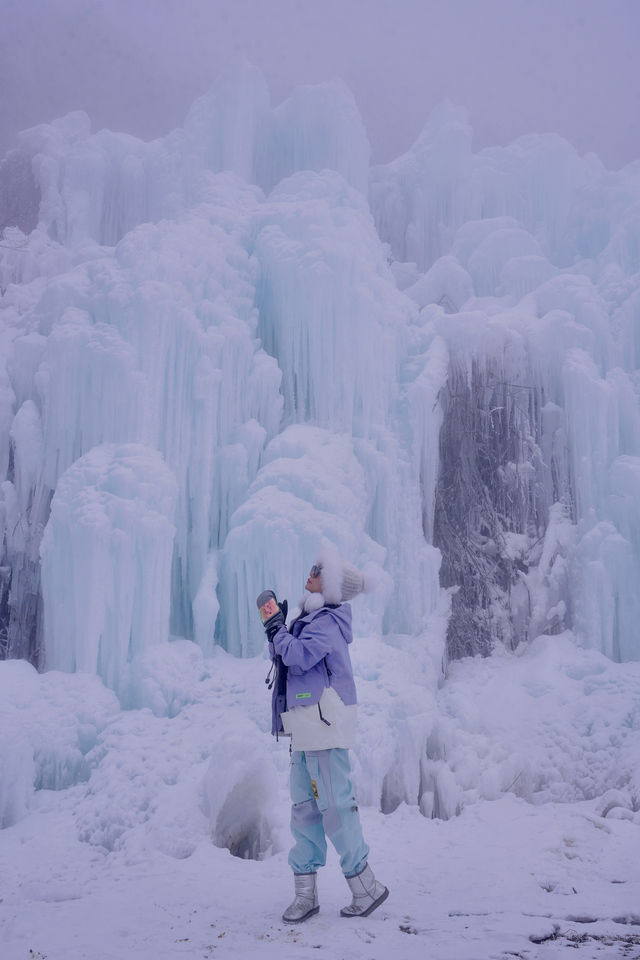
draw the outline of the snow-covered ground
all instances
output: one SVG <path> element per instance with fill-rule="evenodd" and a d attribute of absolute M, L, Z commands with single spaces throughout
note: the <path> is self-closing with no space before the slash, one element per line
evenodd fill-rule
<path fill-rule="evenodd" d="M 176 860 L 152 848 L 110 854 L 77 841 L 73 819 L 73 790 L 61 805 L 44 796 L 37 813 L 6 831 L 2 840 L 3 895 L 1 909 L 4 960 L 46 957 L 50 960 L 117 960 L 130 957 L 145 960 L 184 957 L 313 957 L 319 954 L 336 958 L 432 958 L 436 960 L 478 960 L 572 956 L 611 958 L 640 956 L 640 883 L 638 879 L 638 826 L 627 821 L 602 819 L 593 803 L 535 806 L 513 797 L 473 805 L 452 821 L 425 820 L 415 809 L 403 805 L 387 817 L 372 809 L 363 809 L 364 828 L 375 854 L 375 868 L 392 891 L 388 900 L 371 918 L 350 922 L 337 915 L 349 898 L 334 856 L 320 876 L 321 913 L 304 924 L 290 928 L 279 919 L 292 895 L 285 851 L 261 862 L 235 858 L 203 837 L 190 857 Z"/>
<path fill-rule="evenodd" d="M 147 663 L 149 707 L 125 711 L 96 677 L 54 671 L 39 675 L 23 661 L 0 663 L 3 774 L 2 814 L 8 826 L 0 834 L 2 960 L 99 960 L 234 956 L 376 958 L 466 960 L 576 956 L 600 958 L 640 957 L 640 812 L 640 664 L 614 664 L 598 653 L 577 649 L 569 637 L 541 638 L 523 653 L 456 662 L 442 688 L 427 685 L 412 639 L 396 637 L 393 644 L 359 637 L 353 649 L 361 702 L 361 739 L 353 761 L 372 866 L 392 891 L 387 902 L 367 920 L 348 921 L 337 915 L 349 897 L 333 851 L 319 879 L 321 914 L 301 926 L 289 927 L 279 919 L 293 887 L 286 859 L 288 845 L 287 744 L 270 738 L 264 658 L 237 659 L 221 650 L 206 660 L 195 645 L 179 640 L 155 651 L 155 664 Z M 416 802 L 421 789 L 421 807 L 456 805 L 449 820 L 425 817 Z M 409 804 L 397 798 L 415 789 Z"/>

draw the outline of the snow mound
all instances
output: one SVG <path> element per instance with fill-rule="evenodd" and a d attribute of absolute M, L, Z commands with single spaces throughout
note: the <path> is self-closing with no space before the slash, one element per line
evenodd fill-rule
<path fill-rule="evenodd" d="M 438 716 L 429 735 L 422 773 L 432 802 L 430 808 L 423 802 L 424 813 L 447 818 L 478 798 L 494 799 L 509 791 L 534 803 L 573 802 L 607 796 L 609 790 L 616 790 L 616 804 L 638 819 L 640 808 L 640 673 L 639 664 L 614 664 L 598 651 L 578 649 L 570 634 L 538 637 L 529 647 L 514 653 L 462 660 L 449 665 L 447 678 L 438 695 Z"/>
<path fill-rule="evenodd" d="M 0 743 L 0 827 L 8 827 L 22 818 L 33 808 L 36 790 L 63 791 L 72 785 L 88 780 L 91 772 L 91 762 L 88 757 L 103 730 L 119 711 L 119 703 L 114 693 L 106 689 L 97 677 L 79 674 L 74 677 L 55 671 L 40 675 L 26 661 L 6 661 L 0 663 L 0 723 L 3 733 Z"/>

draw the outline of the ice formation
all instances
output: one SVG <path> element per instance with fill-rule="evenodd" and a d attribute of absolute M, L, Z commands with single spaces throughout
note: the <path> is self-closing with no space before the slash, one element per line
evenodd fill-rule
<path fill-rule="evenodd" d="M 125 706 L 148 707 L 159 722 L 200 701 L 221 656 L 260 657 L 263 645 L 253 598 L 267 584 L 295 604 L 309 565 L 327 542 L 376 575 L 379 588 L 355 607 L 356 634 L 369 642 L 354 658 L 364 691 L 363 738 L 356 762 L 363 796 L 390 811 L 402 801 L 419 804 L 425 815 L 448 816 L 467 800 L 517 787 L 522 796 L 568 797 L 567 777 L 578 783 L 583 772 L 551 771 L 546 778 L 496 756 L 489 775 L 469 766 L 470 725 L 446 719 L 463 708 L 438 696 L 438 682 L 469 669 L 453 661 L 475 654 L 546 656 L 555 647 L 622 662 L 639 660 L 640 580 L 640 166 L 612 172 L 555 136 L 526 136 L 510 146 L 473 152 L 465 112 L 447 103 L 436 109 L 411 151 L 388 165 L 370 168 L 368 140 L 350 92 L 339 82 L 300 89 L 274 109 L 259 71 L 245 65 L 194 104 L 183 127 L 152 143 L 105 130 L 94 133 L 82 112 L 24 132 L 0 166 L 0 531 L 0 658 L 25 658 L 40 668 L 95 673 Z M 204 773 L 202 810 L 215 841 L 260 856 L 273 841 L 273 824 L 247 803 L 232 816 L 246 770 L 233 767 L 222 785 Z M 6 823 L 26 808 L 30 781 L 44 782 L 32 766 L 15 776 L 16 792 L 0 799 Z M 113 849 L 120 826 L 93 827 L 89 811 L 85 834 Z M 93 753 L 96 797 L 109 778 L 106 747 Z M 604 788 L 605 773 L 583 791 L 583 796 Z M 69 746 L 77 777 L 89 775 Z M 260 762 L 260 778 L 269 783 L 269 763 Z M 377 722 L 381 701 L 391 726 Z"/>
<path fill-rule="evenodd" d="M 59 480 L 41 546 L 44 617 L 46 627 L 45 667 L 98 674 L 106 685 L 120 694 L 124 702 L 131 702 L 131 670 L 136 658 L 152 647 L 168 639 L 172 555 L 175 530 L 173 523 L 176 497 L 175 479 L 157 452 L 138 444 L 102 444 L 74 462 Z M 73 594 L 69 595 L 69 580 L 74 583 Z"/>

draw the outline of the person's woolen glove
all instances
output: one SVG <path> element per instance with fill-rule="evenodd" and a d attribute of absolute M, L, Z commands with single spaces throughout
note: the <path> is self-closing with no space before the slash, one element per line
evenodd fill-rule
<path fill-rule="evenodd" d="M 288 610 L 288 604 L 285 599 L 282 603 L 278 603 L 275 594 L 270 590 L 262 592 L 257 599 L 256 603 L 259 608 L 271 599 L 275 601 L 278 606 L 277 611 L 270 617 L 263 624 L 268 640 L 271 642 L 276 633 L 285 622 Z"/>
<path fill-rule="evenodd" d="M 269 641 L 272 642 L 275 635 L 278 631 L 285 623 L 288 610 L 288 604 L 286 600 L 283 600 L 278 606 L 278 611 L 264 623 L 265 632 Z"/>

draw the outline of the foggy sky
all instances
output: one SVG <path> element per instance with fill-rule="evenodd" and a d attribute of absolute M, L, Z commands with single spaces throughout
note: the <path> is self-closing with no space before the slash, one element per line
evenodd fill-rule
<path fill-rule="evenodd" d="M 221 70 L 242 54 L 263 70 L 276 106 L 296 84 L 343 78 L 353 92 L 368 130 L 375 162 L 385 162 L 402 153 L 416 139 L 432 107 L 446 97 L 467 108 L 474 131 L 474 148 L 507 143 L 522 133 L 559 132 L 582 153 L 594 150 L 611 169 L 640 158 L 640 0 L 0 0 L 0 155 L 13 144 L 16 131 L 81 108 L 91 116 L 94 131 L 105 126 L 150 139 L 181 125 L 191 102 L 210 87 Z"/>

